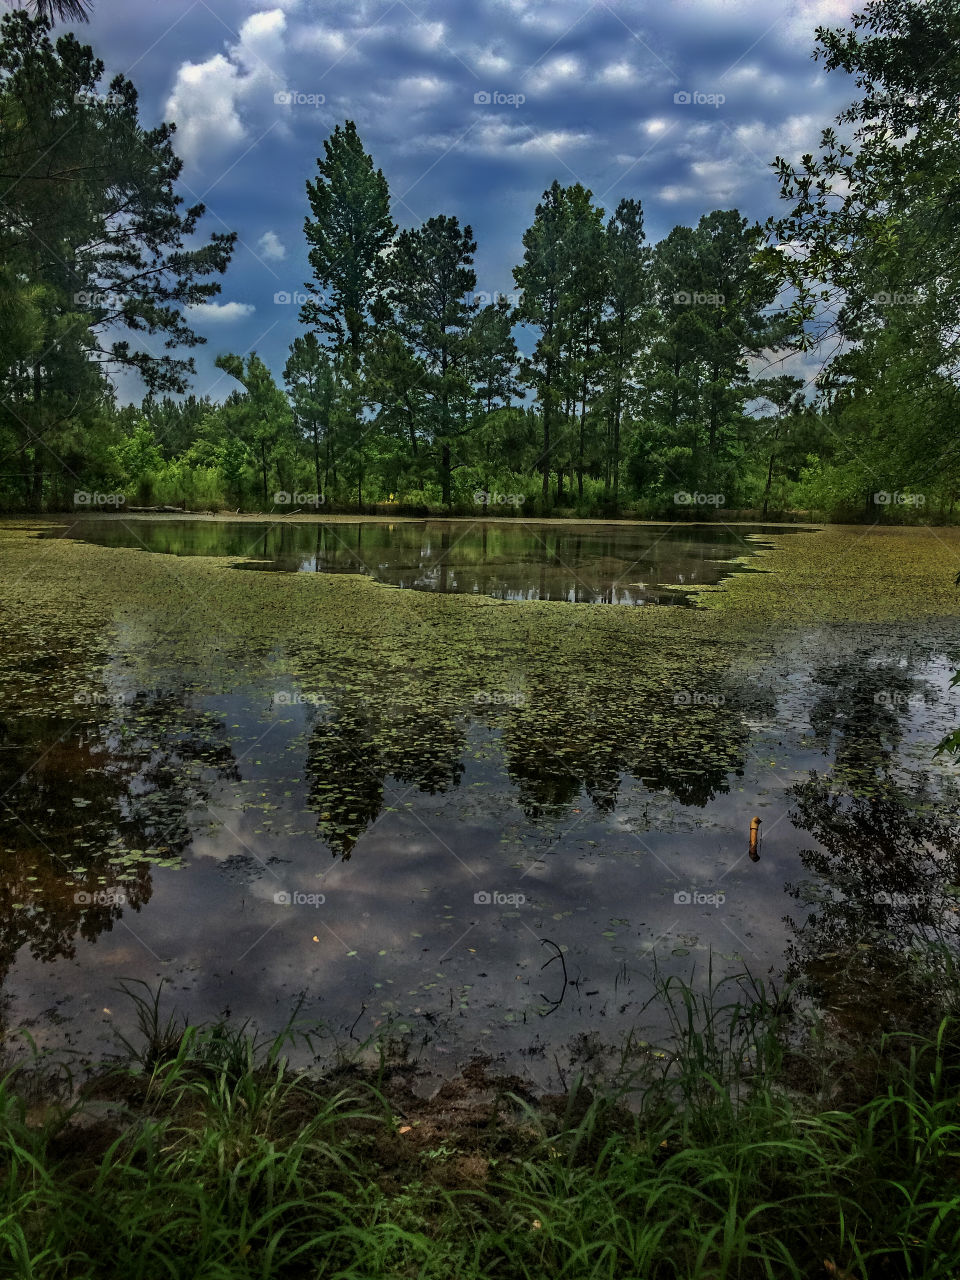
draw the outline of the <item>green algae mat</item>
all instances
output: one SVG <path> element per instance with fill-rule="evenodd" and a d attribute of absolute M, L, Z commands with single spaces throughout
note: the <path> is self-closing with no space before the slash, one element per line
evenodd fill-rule
<path fill-rule="evenodd" d="M 941 528 L 683 529 L 683 546 L 626 574 L 635 541 L 662 536 L 635 524 L 573 554 L 548 521 L 524 531 L 549 549 L 554 583 L 568 570 L 590 587 L 591 601 L 535 598 L 542 563 L 510 564 L 510 540 L 471 545 L 469 591 L 430 585 L 452 551 L 431 538 L 428 588 L 419 562 L 407 573 L 414 522 L 404 522 L 395 556 L 381 528 L 355 573 L 343 555 L 332 571 L 256 572 L 304 566 L 297 537 L 268 565 L 257 521 L 232 555 L 214 555 L 216 538 L 187 554 L 164 554 L 162 521 L 122 517 L 127 546 L 92 541 L 74 519 L 6 520 L 0 528 L 0 793 L 0 968 L 6 1025 L 89 1055 L 113 1043 L 117 982 L 167 980 L 170 997 L 195 1021 L 229 1010 L 275 1030 L 298 1000 L 334 1044 L 386 1034 L 414 1047 L 438 1074 L 482 1049 L 548 1083 L 563 1062 L 606 1051 L 658 1011 L 648 1003 L 655 970 L 687 976 L 746 967 L 791 978 L 840 1018 L 877 1001 L 892 1016 L 904 1004 L 897 959 L 932 928 L 951 945 L 956 914 L 955 769 L 934 747 L 960 720 L 951 674 L 960 661 L 960 531 Z M 639 583 L 629 604 L 603 603 L 605 575 Z M 331 519 L 327 539 L 353 546 L 364 521 Z M 749 856 L 749 825 L 760 817 L 759 858 Z"/>

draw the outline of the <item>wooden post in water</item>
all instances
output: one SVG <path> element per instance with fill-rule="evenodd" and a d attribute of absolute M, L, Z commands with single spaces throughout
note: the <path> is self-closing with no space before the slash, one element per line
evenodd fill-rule
<path fill-rule="evenodd" d="M 760 856 L 759 849 L 760 838 L 759 831 L 761 820 L 757 815 L 751 820 L 749 832 L 749 857 L 754 862 L 758 861 Z"/>

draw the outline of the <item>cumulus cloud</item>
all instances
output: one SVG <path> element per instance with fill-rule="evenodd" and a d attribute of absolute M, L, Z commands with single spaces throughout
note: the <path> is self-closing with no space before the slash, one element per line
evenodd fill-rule
<path fill-rule="evenodd" d="M 296 45 L 301 50 L 321 53 L 333 59 L 341 59 L 349 52 L 352 42 L 345 32 L 318 22 L 298 30 L 296 34 Z"/>
<path fill-rule="evenodd" d="M 269 260 L 282 260 L 286 255 L 286 248 L 274 231 L 268 230 L 259 238 L 258 245 L 262 256 Z"/>
<path fill-rule="evenodd" d="M 485 48 L 473 52 L 470 56 L 470 61 L 478 70 L 493 74 L 502 74 L 508 71 L 513 64 L 510 59 L 490 49 Z"/>
<path fill-rule="evenodd" d="M 217 323 L 231 323 L 246 318 L 254 313 L 255 307 L 251 304 L 232 302 L 221 303 L 209 302 L 186 307 L 185 312 L 190 318 L 198 323 L 209 321 Z"/>
<path fill-rule="evenodd" d="M 759 159 L 769 162 L 778 154 L 796 163 L 805 152 L 815 152 L 824 120 L 809 114 L 790 116 L 772 126 L 758 121 L 737 125 L 734 130 L 734 137 L 741 149 Z"/>
<path fill-rule="evenodd" d="M 619 61 L 606 65 L 600 73 L 600 82 L 613 86 L 625 86 L 635 83 L 639 77 L 635 68 L 629 63 L 625 61 Z"/>
<path fill-rule="evenodd" d="M 217 53 L 203 62 L 184 62 L 178 69 L 173 88 L 166 104 L 166 115 L 177 122 L 178 153 L 190 164 L 217 158 L 247 137 L 250 126 L 245 118 L 250 105 L 271 103 L 274 90 L 284 87 L 283 62 L 286 19 L 282 9 L 276 8 L 252 14 L 240 27 L 238 43 L 228 46 L 227 54 Z"/>
<path fill-rule="evenodd" d="M 478 154 L 506 159 L 534 154 L 552 154 L 562 160 L 565 150 L 581 148 L 591 140 L 592 135 L 585 130 L 560 128 L 536 130 L 525 122 L 493 117 L 482 121 L 463 140 L 459 149 L 466 154 Z M 429 139 L 428 144 L 431 148 L 446 150 L 453 140 L 444 134 Z"/>
<path fill-rule="evenodd" d="M 286 244 L 292 204 L 305 213 L 303 185 L 336 122 L 354 119 L 366 148 L 387 176 L 401 226 L 436 212 L 455 213 L 474 227 L 485 286 L 506 288 L 538 196 L 554 180 L 583 182 L 607 210 L 623 196 L 643 196 L 651 241 L 715 208 L 734 205 L 760 222 L 780 208 L 779 188 L 770 163 L 778 153 L 793 162 L 817 147 L 820 131 L 856 94 L 850 79 L 810 60 L 815 26 L 847 24 L 853 0 L 676 0 L 660 7 L 565 0 L 485 0 L 463 7 L 427 0 L 410 10 L 389 0 L 355 0 L 348 6 L 310 0 L 217 0 L 223 25 L 211 23 L 206 5 L 185 13 L 172 38 L 182 42 L 161 94 L 179 127 L 178 150 L 189 163 L 185 176 L 200 196 L 227 170 L 231 179 L 217 187 L 217 215 L 227 227 L 247 228 L 247 242 L 267 266 L 286 274 L 295 246 Z M 196 310 L 214 332 L 252 339 L 258 322 L 239 304 L 218 304 Z M 231 269 L 231 296 L 258 299 L 264 268 L 251 253 L 238 253 Z M 290 335 L 280 324 L 263 343 L 265 357 L 282 365 Z M 674 102 L 681 89 L 727 95 L 723 105 Z M 276 90 L 326 97 L 321 110 L 304 103 L 273 104 Z M 102 51 L 110 65 L 123 63 L 109 36 Z M 270 125 L 269 146 L 252 146 Z M 190 166 L 203 163 L 202 179 L 191 177 Z"/>
<path fill-rule="evenodd" d="M 703 161 L 690 164 L 690 180 L 686 183 L 665 185 L 658 193 L 660 198 L 671 203 L 688 199 L 700 199 L 708 203 L 715 201 L 725 202 L 735 194 L 742 182 L 742 170 L 728 161 Z"/>
<path fill-rule="evenodd" d="M 583 80 L 583 71 L 581 62 L 576 56 L 564 55 L 555 57 L 535 67 L 525 79 L 524 84 L 535 93 L 546 94 L 571 83 Z"/>

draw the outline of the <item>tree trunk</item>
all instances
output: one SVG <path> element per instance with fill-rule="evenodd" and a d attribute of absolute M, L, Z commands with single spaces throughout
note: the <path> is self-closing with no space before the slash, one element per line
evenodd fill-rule
<path fill-rule="evenodd" d="M 445 441 L 441 448 L 441 469 L 442 503 L 449 508 L 452 504 L 451 458 L 450 445 Z"/>
<path fill-rule="evenodd" d="M 767 516 L 769 496 L 771 489 L 775 455 L 776 452 L 775 447 L 771 449 L 762 510 L 762 516 Z M 778 433 L 774 433 L 774 447 L 778 438 Z"/>
<path fill-rule="evenodd" d="M 772 451 L 770 457 L 762 511 L 763 516 L 767 516 L 769 498 L 772 482 L 772 478 L 775 453 Z"/>
<path fill-rule="evenodd" d="M 549 506 L 549 487 L 551 436 L 552 399 L 552 362 L 548 362 L 547 368 L 546 391 L 543 407 L 543 448 L 542 471 L 542 500 L 545 508 Z"/>

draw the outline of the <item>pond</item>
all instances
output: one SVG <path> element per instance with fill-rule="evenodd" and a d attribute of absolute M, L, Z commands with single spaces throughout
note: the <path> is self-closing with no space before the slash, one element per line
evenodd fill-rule
<path fill-rule="evenodd" d="M 137 548 L 156 553 L 235 557 L 244 569 L 304 572 L 366 574 L 385 585 L 431 592 L 481 594 L 504 600 L 561 600 L 592 603 L 637 604 L 690 604 L 689 587 L 715 584 L 747 567 L 733 561 L 755 555 L 769 529 L 760 526 L 740 531 L 730 527 L 659 525 L 559 527 L 526 521 L 282 522 L 211 522 L 170 517 L 131 519 L 120 514 L 99 518 L 81 517 L 69 526 L 69 534 L 104 546 Z"/>
<path fill-rule="evenodd" d="M 740 971 L 800 984 L 806 996 L 853 1024 L 910 997 L 898 980 L 903 955 L 917 936 L 955 942 L 960 881 L 955 766 L 933 754 L 936 741 L 959 722 L 956 615 L 856 617 L 849 586 L 836 586 L 841 618 L 813 616 L 810 579 L 769 623 L 758 617 L 784 572 L 783 548 L 794 545 L 794 575 L 827 544 L 836 574 L 886 583 L 890 566 L 862 535 L 768 533 L 777 572 L 728 578 L 736 609 L 635 609 L 493 598 L 393 591 L 361 577 L 241 573 L 208 555 L 242 532 L 151 529 L 135 542 L 106 545 L 119 526 L 97 521 L 95 540 L 80 540 L 71 521 L 0 530 L 3 713 L 0 719 L 0 969 L 6 1026 L 27 1026 L 39 1043 L 99 1054 L 132 1019 L 120 981 L 164 982 L 167 1001 L 198 1021 L 229 1013 L 277 1030 L 302 998 L 301 1016 L 323 1022 L 326 1051 L 388 1033 L 437 1077 L 481 1051 L 546 1087 L 573 1063 L 604 1059 L 637 1027 L 656 1027 L 658 1011 L 649 1004 L 655 972 L 695 978 Z M 434 526 L 398 525 L 396 555 L 380 555 L 383 527 L 361 534 L 367 569 L 392 559 L 396 576 L 442 534 Z M 596 555 L 624 561 L 650 530 L 594 534 Z M 142 546 L 169 536 L 185 556 L 144 555 Z M 683 529 L 682 553 L 696 573 L 698 531 Z M 752 818 L 761 818 L 759 860 L 747 848 Z M 917 544 L 896 552 L 917 576 Z M 594 564 L 591 591 L 613 589 Z M 497 556 L 518 536 L 496 529 Z M 492 581 L 474 567 L 469 584 Z"/>

